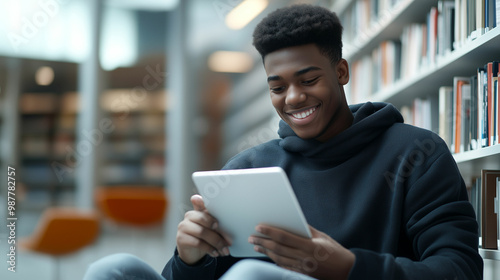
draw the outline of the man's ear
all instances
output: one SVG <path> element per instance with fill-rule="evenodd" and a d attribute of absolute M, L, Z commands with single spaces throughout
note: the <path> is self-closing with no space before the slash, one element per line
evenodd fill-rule
<path fill-rule="evenodd" d="M 344 85 L 348 83 L 349 79 L 349 66 L 346 60 L 341 58 L 339 62 L 337 62 L 336 69 L 337 76 L 339 83 L 339 84 Z"/>

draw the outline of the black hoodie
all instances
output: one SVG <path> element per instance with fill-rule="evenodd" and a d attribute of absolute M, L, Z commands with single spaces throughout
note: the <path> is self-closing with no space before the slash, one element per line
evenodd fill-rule
<path fill-rule="evenodd" d="M 309 225 L 327 234 L 354 253 L 357 258 L 348 279 L 482 279 L 483 262 L 478 253 L 478 229 L 473 210 L 468 200 L 465 185 L 456 165 L 445 143 L 435 133 L 404 124 L 401 114 L 391 105 L 383 103 L 366 103 L 349 106 L 355 118 L 351 126 L 325 143 L 313 139 L 307 140 L 299 138 L 286 123 L 281 121 L 278 133 L 280 138 L 243 151 L 228 162 L 223 169 L 249 168 L 279 166 L 286 171 Z M 230 257 L 211 258 L 207 256 L 196 266 L 187 266 L 175 254 L 163 271 L 165 279 L 217 279 L 238 259 Z"/>

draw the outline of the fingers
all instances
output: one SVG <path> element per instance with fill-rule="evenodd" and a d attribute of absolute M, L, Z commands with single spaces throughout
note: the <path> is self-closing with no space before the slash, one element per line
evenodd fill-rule
<path fill-rule="evenodd" d="M 178 227 L 178 242 L 183 247 L 197 248 L 203 252 L 216 255 L 228 255 L 228 243 L 223 236 L 218 233 L 213 226 L 217 223 L 207 222 L 209 215 L 198 211 L 191 211 L 186 214 L 188 217 L 181 222 Z"/>
<path fill-rule="evenodd" d="M 208 254 L 213 257 L 224 256 L 229 255 L 229 250 L 226 243 L 223 238 L 219 236 L 214 232 L 203 233 L 205 235 L 202 239 L 198 236 L 201 231 L 196 229 L 191 230 L 178 231 L 177 243 L 182 246 L 180 247 L 187 248 L 195 248 L 200 251 L 204 254 Z"/>
<path fill-rule="evenodd" d="M 302 268 L 302 259 L 307 257 L 311 247 L 311 239 L 302 237 L 278 228 L 264 225 L 258 225 L 255 230 L 267 237 L 251 236 L 248 241 L 255 245 L 254 250 L 264 254 L 271 258 L 278 265 L 291 270 L 297 271 Z"/>
<path fill-rule="evenodd" d="M 204 212 L 196 210 L 185 212 L 184 219 L 200 225 L 207 228 L 213 229 L 215 230 L 218 226 L 217 220 L 207 212 Z"/>
<path fill-rule="evenodd" d="M 195 210 L 199 211 L 203 211 L 206 210 L 203 200 L 204 199 L 200 196 L 202 195 L 194 194 L 196 195 L 191 196 L 191 202 Z"/>
<path fill-rule="evenodd" d="M 280 255 L 281 256 L 287 258 L 296 259 L 300 258 L 305 254 L 297 248 L 290 247 L 279 243 L 274 240 L 266 238 L 251 236 L 248 241 L 250 243 L 255 245 L 254 249 L 258 252 L 268 255 L 269 257 L 273 257 L 270 255 L 275 255 L 278 259 Z"/>
<path fill-rule="evenodd" d="M 256 227 L 256 231 L 264 235 L 278 243 L 286 246 L 298 248 L 302 246 L 307 246 L 311 239 L 309 238 L 300 236 L 289 232 L 285 230 L 270 226 L 260 224 Z"/>

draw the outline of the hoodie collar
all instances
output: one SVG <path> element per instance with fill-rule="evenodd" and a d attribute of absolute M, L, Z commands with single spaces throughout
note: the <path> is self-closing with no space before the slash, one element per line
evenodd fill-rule
<path fill-rule="evenodd" d="M 321 142 L 314 139 L 303 139 L 297 136 L 287 123 L 281 120 L 279 126 L 278 134 L 281 138 L 280 145 L 284 149 L 290 152 L 299 153 L 308 158 L 326 158 L 330 160 L 334 159 L 343 161 L 360 151 L 388 128 L 394 124 L 403 122 L 403 118 L 397 109 L 391 104 L 379 102 L 358 104 L 349 106 L 354 118 L 353 123 L 350 127 L 326 142 Z"/>

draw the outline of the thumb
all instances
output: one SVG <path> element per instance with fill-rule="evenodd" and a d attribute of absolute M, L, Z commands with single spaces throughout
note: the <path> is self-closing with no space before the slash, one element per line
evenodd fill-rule
<path fill-rule="evenodd" d="M 311 233 L 312 238 L 317 237 L 320 235 L 321 235 L 322 232 L 318 230 L 310 225 L 309 224 L 309 229 Z"/>
<path fill-rule="evenodd" d="M 202 196 L 197 194 L 191 196 L 191 202 L 195 210 L 199 211 L 203 211 L 206 210 L 203 200 Z"/>

